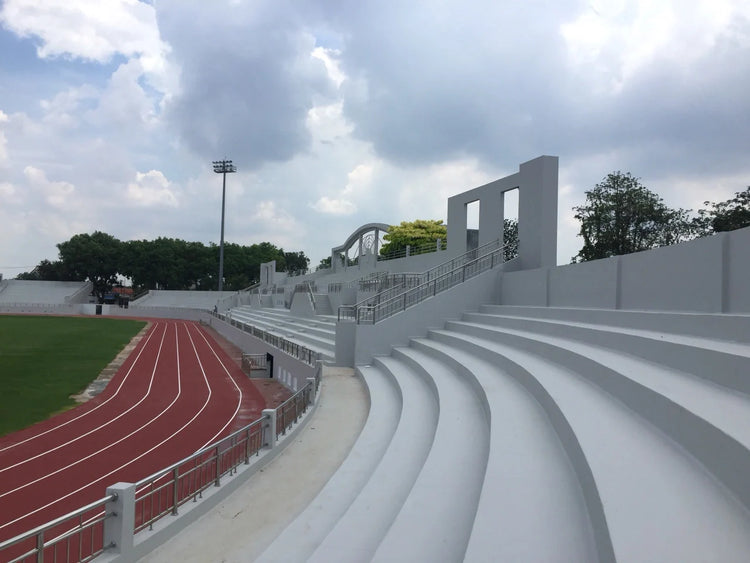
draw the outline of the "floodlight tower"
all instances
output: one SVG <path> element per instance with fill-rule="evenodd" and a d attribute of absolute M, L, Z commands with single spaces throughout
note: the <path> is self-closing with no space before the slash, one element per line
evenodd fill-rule
<path fill-rule="evenodd" d="M 220 161 L 212 161 L 214 172 L 223 174 L 222 199 L 221 226 L 220 251 L 219 260 L 219 271 L 218 290 L 220 293 L 223 289 L 223 273 L 224 251 L 224 232 L 225 210 L 225 200 L 226 178 L 226 174 L 236 172 L 236 166 L 233 165 L 231 160 L 222 160 Z"/>

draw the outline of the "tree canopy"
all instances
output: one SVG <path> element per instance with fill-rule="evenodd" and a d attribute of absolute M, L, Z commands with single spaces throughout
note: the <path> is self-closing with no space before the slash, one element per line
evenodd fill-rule
<path fill-rule="evenodd" d="M 205 245 L 201 243 L 163 237 L 152 240 L 135 240 L 123 242 L 108 234 L 97 231 L 91 234 L 77 234 L 67 241 L 58 244 L 59 257 L 57 261 L 42 260 L 33 271 L 19 274 L 16 279 L 63 281 L 92 281 L 95 295 L 100 299 L 122 278 L 129 278 L 136 292 L 151 289 L 183 290 L 187 289 L 214 290 L 218 287 L 218 271 L 219 247 L 215 244 Z M 260 276 L 260 263 L 276 260 L 278 271 L 300 271 L 308 269 L 309 260 L 303 252 L 286 252 L 267 241 L 249 246 L 227 243 L 224 248 L 224 287 L 228 290 L 240 290 L 256 282 Z"/>
<path fill-rule="evenodd" d="M 745 191 L 735 193 L 735 197 L 720 203 L 703 202 L 710 208 L 698 210 L 699 217 L 697 221 L 705 234 L 728 231 L 750 226 L 750 185 Z"/>
<path fill-rule="evenodd" d="M 447 240 L 447 229 L 442 220 L 428 220 L 405 221 L 398 225 L 391 226 L 388 231 L 383 237 L 386 242 L 380 249 L 380 255 L 385 256 L 405 251 L 406 247 L 410 246 L 412 250 L 418 252 L 418 249 L 427 245 L 436 243 L 437 239 Z"/>
<path fill-rule="evenodd" d="M 660 197 L 641 184 L 640 180 L 628 173 L 618 171 L 609 174 L 591 190 L 586 192 L 586 204 L 573 208 L 576 217 L 581 223 L 579 234 L 584 240 L 583 247 L 572 261 L 585 261 L 646 250 L 654 247 L 678 243 L 696 237 L 696 227 L 686 210 L 668 208 Z"/>
<path fill-rule="evenodd" d="M 108 234 L 96 230 L 93 234 L 79 234 L 74 236 L 69 240 L 57 245 L 61 262 L 72 280 L 88 280 L 92 282 L 94 294 L 102 301 L 104 295 L 117 281 L 122 244 L 119 240 Z"/>
<path fill-rule="evenodd" d="M 411 247 L 411 254 L 415 254 L 426 247 L 428 253 L 434 250 L 437 239 L 441 239 L 445 245 L 447 241 L 447 226 L 443 224 L 442 220 L 417 220 L 409 222 L 404 222 L 396 226 L 391 226 L 384 238 L 387 242 L 380 250 L 380 254 L 384 256 L 404 251 L 407 245 Z M 505 261 L 517 257 L 518 247 L 518 220 L 505 218 L 504 223 L 504 238 L 505 248 L 504 253 Z"/>

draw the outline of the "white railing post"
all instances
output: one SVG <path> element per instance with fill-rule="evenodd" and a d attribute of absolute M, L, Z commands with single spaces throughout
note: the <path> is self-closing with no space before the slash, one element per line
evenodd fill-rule
<path fill-rule="evenodd" d="M 308 384 L 310 385 L 310 389 L 311 397 L 309 402 L 311 406 L 315 403 L 316 393 L 316 377 L 310 377 L 306 379 Z"/>
<path fill-rule="evenodd" d="M 103 546 L 112 553 L 123 554 L 133 549 L 134 537 L 135 509 L 135 484 L 120 482 L 105 489 L 107 495 L 115 495 L 115 499 L 105 504 L 105 513 L 108 517 L 104 521 Z"/>
<path fill-rule="evenodd" d="M 276 409 L 263 409 L 262 414 L 266 417 L 263 424 L 263 433 L 267 432 L 266 439 L 266 445 L 272 449 L 276 446 L 276 438 L 277 434 L 276 423 Z"/>

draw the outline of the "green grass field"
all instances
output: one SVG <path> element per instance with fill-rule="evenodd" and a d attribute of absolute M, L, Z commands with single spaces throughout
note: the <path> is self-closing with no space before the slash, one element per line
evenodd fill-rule
<path fill-rule="evenodd" d="M 79 317 L 19 316 L 0 316 L 0 436 L 28 426 L 76 404 L 70 397 L 86 388 L 144 325 L 145 321 Z"/>

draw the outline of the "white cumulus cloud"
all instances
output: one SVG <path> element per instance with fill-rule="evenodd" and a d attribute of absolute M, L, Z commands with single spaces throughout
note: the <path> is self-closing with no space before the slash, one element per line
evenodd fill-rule
<path fill-rule="evenodd" d="M 36 51 L 41 58 L 64 56 L 106 62 L 115 54 L 130 56 L 138 54 L 144 55 L 155 64 L 166 48 L 160 39 L 153 7 L 137 0 L 109 0 L 97 2 L 86 0 L 67 0 L 63 2 L 56 0 L 6 0 L 0 12 L 0 19 L 6 28 L 23 37 L 35 36 L 42 40 Z"/>
<path fill-rule="evenodd" d="M 145 173 L 137 172 L 136 177 L 134 182 L 129 183 L 126 192 L 126 196 L 129 201 L 138 206 L 149 207 L 178 207 L 178 200 L 174 192 L 171 187 L 171 184 L 161 171 L 151 170 Z"/>
<path fill-rule="evenodd" d="M 326 196 L 322 196 L 316 203 L 312 204 L 312 208 L 321 213 L 336 215 L 349 215 L 355 213 L 357 210 L 357 206 L 352 202 L 348 200 L 339 198 L 330 198 Z"/>
<path fill-rule="evenodd" d="M 47 204 L 56 208 L 68 208 L 72 206 L 72 199 L 75 194 L 75 186 L 69 182 L 63 181 L 52 181 L 48 179 L 44 171 L 33 166 L 27 166 L 24 170 L 24 174 L 33 192 L 38 193 Z"/>

